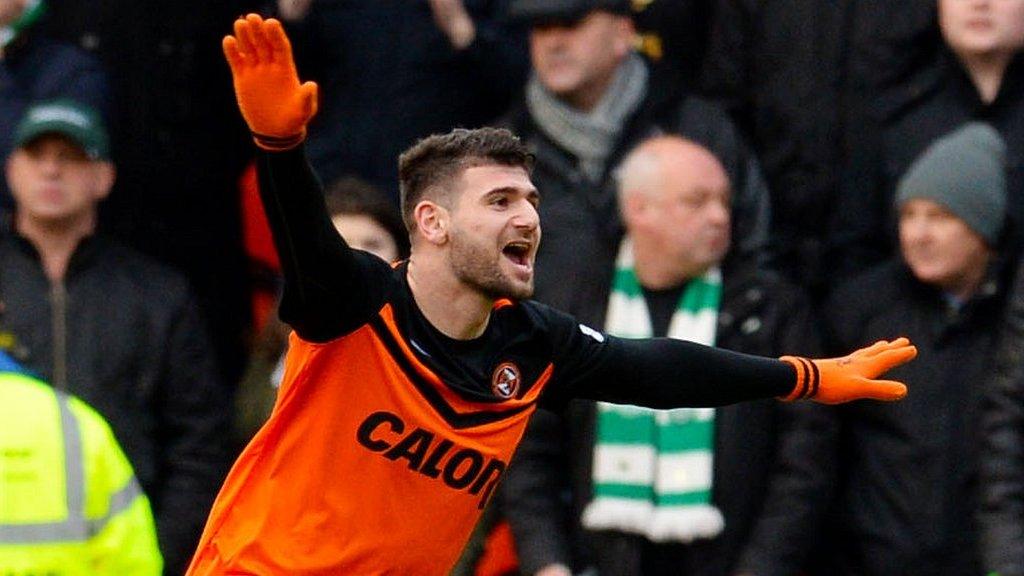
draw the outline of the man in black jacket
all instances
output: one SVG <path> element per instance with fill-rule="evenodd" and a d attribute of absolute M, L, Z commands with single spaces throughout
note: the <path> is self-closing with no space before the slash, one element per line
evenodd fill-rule
<path fill-rule="evenodd" d="M 536 299 L 575 315 L 584 323 L 600 323 L 591 312 L 594 303 L 606 302 L 622 230 L 611 172 L 627 151 L 646 138 L 658 134 L 679 134 L 710 149 L 724 166 L 733 188 L 733 239 L 739 255 L 756 253 L 767 243 L 768 193 L 756 162 L 723 111 L 677 86 L 657 84 L 644 59 L 634 51 L 635 30 L 630 14 L 630 2 L 619 0 L 517 0 L 510 5 L 510 16 L 529 23 L 533 75 L 527 86 L 525 101 L 507 116 L 507 126 L 524 140 L 536 156 L 533 179 L 546 198 L 539 209 L 546 224 L 546 240 L 538 256 Z"/>
<path fill-rule="evenodd" d="M 100 228 L 107 234 L 181 272 L 189 281 L 208 331 L 222 381 L 229 391 L 233 390 L 245 364 L 249 325 L 249 275 L 244 254 L 237 182 L 253 153 L 243 124 L 236 118 L 229 92 L 230 78 L 217 50 L 225 21 L 262 3 L 258 0 L 178 0 L 162 2 L 127 0 L 47 0 L 48 14 L 39 24 L 42 31 L 98 56 L 108 70 L 113 113 L 110 121 L 111 157 L 117 164 L 118 177 L 108 198 L 100 206 Z"/>
<path fill-rule="evenodd" d="M 976 521 L 981 407 L 994 357 L 1007 284 L 1015 262 L 1005 245 L 1007 210 L 1004 143 L 991 127 L 975 122 L 935 142 L 912 165 L 898 186 L 900 256 L 861 274 L 836 291 L 825 312 L 831 345 L 837 348 L 872 341 L 894 330 L 913 338 L 921 348 L 920 362 L 897 370 L 898 375 L 914 383 L 906 400 L 897 407 L 857 402 L 834 410 L 807 410 L 794 437 L 802 447 L 803 458 L 773 480 L 779 488 L 769 502 L 758 547 L 749 553 L 742 566 L 754 576 L 794 574 L 812 547 L 813 536 L 821 531 L 825 509 L 814 510 L 810 503 L 836 498 L 829 532 L 832 548 L 824 574 L 870 576 L 956 576 L 982 574 Z"/>
<path fill-rule="evenodd" d="M 97 205 L 109 192 L 115 178 L 105 131 L 94 111 L 69 100 L 32 105 L 13 136 L 17 147 L 7 160 L 7 179 L 16 203 L 15 233 L 0 242 L 0 293 L 5 309 L 2 327 L 24 365 L 56 386 L 89 402 L 108 420 L 152 503 L 167 574 L 181 574 L 197 540 L 227 464 L 226 443 L 230 414 L 224 389 L 218 380 L 211 349 L 185 279 L 134 251 L 96 233 Z"/>
<path fill-rule="evenodd" d="M 688 462 L 676 472 L 698 481 L 709 494 L 699 505 L 642 509 L 646 504 L 613 502 L 602 496 L 603 484 L 615 479 L 618 470 L 627 470 L 631 485 L 636 479 L 628 466 L 644 467 L 642 448 L 632 446 L 620 465 L 608 467 L 600 463 L 622 450 L 614 448 L 615 427 L 608 424 L 613 408 L 583 401 L 571 404 L 561 416 L 542 411 L 535 414 L 504 485 L 505 512 L 512 525 L 524 574 L 553 576 L 593 565 L 602 576 L 729 575 L 755 526 L 763 504 L 779 440 L 786 427 L 785 408 L 774 402 L 760 402 L 726 407 L 699 414 L 710 419 L 714 440 L 681 453 L 670 450 L 658 455 L 664 463 L 683 456 Z M 635 337 L 654 335 L 688 339 L 748 353 L 776 356 L 789 349 L 817 354 L 819 345 L 809 306 L 800 293 L 749 258 L 737 258 L 727 270 L 721 267 L 730 245 L 730 183 L 721 163 L 706 149 L 674 135 L 649 139 L 628 155 L 618 172 L 621 212 L 629 235 L 620 248 L 611 298 L 606 302 L 594 302 L 592 316 L 603 318 L 607 332 Z M 656 425 L 665 438 L 685 437 L 687 430 Z M 688 498 L 696 496 L 697 487 L 687 483 Z M 655 484 L 666 478 L 654 473 Z"/>

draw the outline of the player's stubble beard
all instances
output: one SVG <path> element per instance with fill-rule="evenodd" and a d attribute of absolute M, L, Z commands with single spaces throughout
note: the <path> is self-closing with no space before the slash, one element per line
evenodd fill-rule
<path fill-rule="evenodd" d="M 510 298 L 516 300 L 524 300 L 532 297 L 534 289 L 532 276 L 528 283 L 518 282 L 510 278 L 501 268 L 500 259 L 505 257 L 501 252 L 474 242 L 466 234 L 453 230 L 450 235 L 451 245 L 449 253 L 450 264 L 457 279 L 492 299 Z"/>

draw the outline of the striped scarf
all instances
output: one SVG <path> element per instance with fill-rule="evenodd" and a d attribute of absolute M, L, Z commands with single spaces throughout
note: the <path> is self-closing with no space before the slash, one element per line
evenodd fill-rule
<path fill-rule="evenodd" d="M 712 483 L 714 408 L 659 410 L 599 402 L 593 468 L 594 499 L 584 511 L 582 522 L 585 527 L 596 530 L 613 530 L 641 535 L 654 542 L 685 542 L 717 536 L 724 527 L 724 518 L 710 500 Z M 721 273 L 717 267 L 688 282 L 669 325 L 667 336 L 713 346 L 721 295 Z M 627 338 L 643 338 L 652 336 L 651 320 L 642 289 L 634 272 L 631 244 L 627 238 L 620 247 L 605 328 L 608 333 Z"/>
<path fill-rule="evenodd" d="M 531 116 L 543 132 L 560 146 L 577 158 L 581 170 L 591 183 L 600 183 L 606 167 L 606 162 L 629 116 L 640 107 L 646 94 L 649 74 L 646 65 L 641 57 L 633 53 L 619 67 L 611 84 L 594 109 L 588 112 L 579 111 L 560 99 L 544 87 L 535 74 L 529 80 L 526 90 L 526 104 Z"/>

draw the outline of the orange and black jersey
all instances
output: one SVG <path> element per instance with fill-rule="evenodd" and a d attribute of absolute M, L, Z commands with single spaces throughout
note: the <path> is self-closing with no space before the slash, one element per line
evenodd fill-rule
<path fill-rule="evenodd" d="M 283 383 L 273 414 L 236 463 L 217 500 L 189 574 L 445 574 L 454 563 L 481 511 L 505 470 L 529 418 L 538 405 L 557 405 L 576 397 L 660 407 L 709 406 L 789 394 L 797 377 L 789 364 L 668 339 L 636 341 L 610 337 L 578 324 L 571 317 L 534 302 L 497 302 L 482 336 L 470 341 L 452 340 L 433 327 L 416 306 L 402 265 L 393 267 L 369 254 L 349 248 L 334 230 L 324 206 L 321 190 L 301 150 L 261 155 L 259 166 L 261 192 L 286 277 L 281 317 L 294 327 Z"/>

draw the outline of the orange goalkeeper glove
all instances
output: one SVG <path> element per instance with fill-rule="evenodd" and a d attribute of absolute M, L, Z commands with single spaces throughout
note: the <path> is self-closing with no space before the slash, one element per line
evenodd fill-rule
<path fill-rule="evenodd" d="M 892 368 L 912 360 L 917 354 L 917 350 L 906 337 L 890 341 L 880 341 L 868 347 L 860 349 L 845 357 L 813 360 L 786 355 L 780 359 L 793 365 L 797 373 L 797 382 L 792 392 L 782 399 L 789 401 L 807 398 L 826 404 L 835 404 L 860 399 L 872 399 L 890 401 L 902 399 L 907 393 L 907 386 L 901 382 L 874 379 Z"/>
<path fill-rule="evenodd" d="M 247 123 L 257 145 L 268 150 L 283 150 L 295 147 L 305 138 L 306 126 L 316 112 L 318 87 L 313 81 L 300 84 L 292 54 L 290 43 L 280 23 L 274 19 L 263 20 L 259 15 L 251 14 L 234 22 L 234 35 L 223 38 L 223 49 L 232 73 L 236 98 L 243 117 Z"/>

